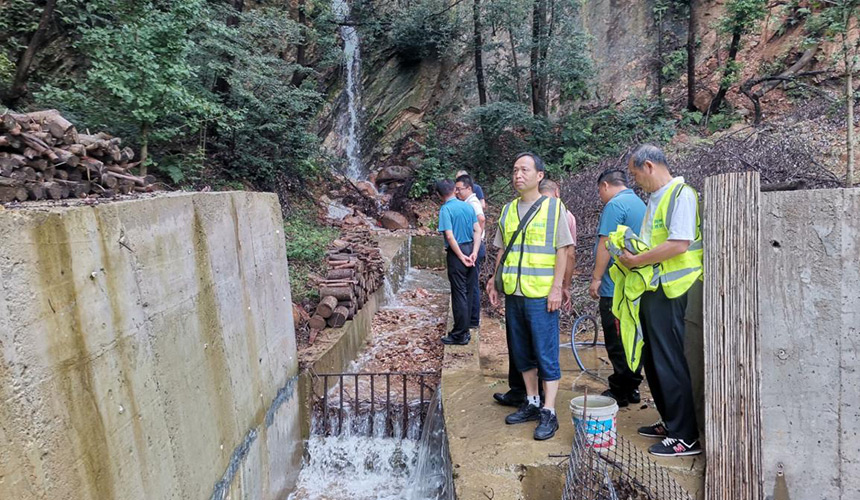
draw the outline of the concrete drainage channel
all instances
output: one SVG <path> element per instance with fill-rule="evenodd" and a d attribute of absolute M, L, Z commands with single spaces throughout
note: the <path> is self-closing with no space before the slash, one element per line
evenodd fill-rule
<path fill-rule="evenodd" d="M 411 260 L 434 267 L 432 245 L 440 243 L 434 239 L 423 241 L 419 236 L 413 253 L 412 237 L 381 236 L 380 247 L 386 262 L 386 283 L 354 318 L 340 329 L 330 331 L 300 356 L 303 366 L 299 386 L 305 454 L 295 491 L 289 496 L 289 500 L 454 500 L 453 484 L 447 437 L 439 392 L 441 348 L 434 371 L 371 371 L 386 366 L 380 360 L 389 355 L 392 343 L 418 359 L 435 345 L 424 345 L 430 340 L 438 343 L 434 330 L 445 324 L 447 304 L 446 281 L 436 272 L 411 268 Z M 425 344 L 403 335 L 413 336 L 415 328 L 424 330 Z"/>

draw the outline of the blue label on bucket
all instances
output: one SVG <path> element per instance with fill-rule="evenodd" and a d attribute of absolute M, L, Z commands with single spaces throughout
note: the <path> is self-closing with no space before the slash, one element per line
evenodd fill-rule
<path fill-rule="evenodd" d="M 585 427 L 586 433 L 591 434 L 600 434 L 612 431 L 613 427 L 613 419 L 611 418 L 606 420 L 594 420 L 590 419 L 585 423 Z M 578 425 L 582 424 L 582 420 L 578 418 L 574 418 L 577 424 Z"/>

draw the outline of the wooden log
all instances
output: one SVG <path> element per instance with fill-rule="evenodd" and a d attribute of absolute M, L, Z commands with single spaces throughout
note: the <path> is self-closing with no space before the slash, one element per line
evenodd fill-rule
<path fill-rule="evenodd" d="M 338 280 L 342 279 L 351 280 L 355 278 L 355 273 L 354 269 L 348 268 L 343 269 L 332 269 L 327 272 L 326 279 L 329 280 Z"/>
<path fill-rule="evenodd" d="M 45 156 L 56 163 L 58 159 L 51 146 L 50 146 L 40 139 L 31 133 L 25 132 L 20 134 L 21 142 L 36 151 L 41 155 Z"/>
<path fill-rule="evenodd" d="M 100 184 L 104 187 L 110 189 L 114 189 L 118 188 L 119 184 L 118 178 L 114 176 L 107 172 L 106 172 L 100 176 Z"/>
<path fill-rule="evenodd" d="M 704 262 L 705 276 L 703 289 L 706 459 L 705 500 L 740 499 L 761 499 L 765 497 L 762 470 L 762 432 L 759 390 L 760 382 L 758 314 L 759 251 L 760 247 L 760 180 L 757 172 L 745 172 L 719 175 L 706 179 L 704 194 Z"/>
<path fill-rule="evenodd" d="M 330 286 L 321 286 L 320 289 L 320 295 L 324 297 L 327 296 L 333 296 L 339 300 L 352 300 L 354 296 L 353 288 L 349 286 L 338 286 L 334 287 Z"/>
<path fill-rule="evenodd" d="M 67 170 L 58 168 L 54 172 L 54 177 L 57 179 L 64 180 L 68 180 L 69 178 L 69 173 Z"/>
<path fill-rule="evenodd" d="M 22 202 L 27 200 L 28 196 L 26 189 L 22 186 L 15 187 L 9 186 L 0 186 L 0 202 L 4 203 L 14 201 L 20 201 Z"/>
<path fill-rule="evenodd" d="M 318 315 L 313 315 L 309 320 L 309 327 L 313 330 L 321 330 L 325 328 L 327 323 L 325 318 Z"/>
<path fill-rule="evenodd" d="M 55 147 L 53 150 L 57 156 L 59 160 L 55 164 L 63 164 L 67 165 L 71 167 L 77 167 L 80 162 L 80 158 L 76 155 L 68 151 Z"/>
<path fill-rule="evenodd" d="M 316 309 L 316 314 L 326 319 L 330 317 L 337 306 L 338 302 L 337 298 L 333 296 L 324 296 L 318 305 Z"/>
<path fill-rule="evenodd" d="M 42 200 L 46 198 L 46 193 L 44 187 L 42 183 L 35 182 L 25 183 L 25 188 L 27 191 L 29 198 L 35 200 Z"/>
<path fill-rule="evenodd" d="M 0 125 L 11 135 L 16 136 L 22 134 L 22 128 L 20 123 L 9 113 L 5 113 L 0 118 Z"/>
<path fill-rule="evenodd" d="M 87 151 L 85 146 L 81 144 L 73 144 L 68 146 L 67 150 L 71 153 L 75 155 L 80 157 L 85 156 Z"/>
<path fill-rule="evenodd" d="M 129 194 L 134 192 L 135 185 L 133 182 L 125 180 L 120 180 L 117 189 L 121 194 Z"/>
<path fill-rule="evenodd" d="M 334 328 L 338 328 L 342 327 L 345 323 L 349 314 L 349 312 L 345 307 L 337 306 L 334 311 L 330 318 L 328 318 L 327 323 L 328 326 Z"/>
<path fill-rule="evenodd" d="M 11 187 L 20 187 L 25 183 L 19 179 L 2 176 L 0 176 L 0 186 Z"/>
<path fill-rule="evenodd" d="M 61 184 L 57 182 L 44 182 L 43 185 L 47 197 L 54 200 L 58 200 L 63 198 L 63 189 Z"/>
<path fill-rule="evenodd" d="M 12 115 L 16 121 L 30 125 L 35 124 L 39 124 L 41 128 L 46 129 L 51 136 L 68 144 L 77 143 L 77 132 L 74 126 L 67 120 L 56 110 L 51 109 L 23 114 L 16 114 Z"/>

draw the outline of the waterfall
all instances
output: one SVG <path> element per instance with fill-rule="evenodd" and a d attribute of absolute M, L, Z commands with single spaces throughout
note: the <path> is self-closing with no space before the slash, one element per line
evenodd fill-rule
<path fill-rule="evenodd" d="M 358 135 L 359 119 L 358 109 L 360 105 L 360 75 L 361 63 L 358 32 L 354 26 L 342 25 L 339 30 L 344 43 L 344 49 L 346 76 L 346 89 L 348 105 L 346 154 L 348 162 L 347 171 L 347 176 L 353 179 L 363 178 L 363 171 L 360 157 L 361 153 Z M 350 15 L 350 7 L 347 0 L 332 0 L 332 11 L 339 22 L 348 22 Z"/>

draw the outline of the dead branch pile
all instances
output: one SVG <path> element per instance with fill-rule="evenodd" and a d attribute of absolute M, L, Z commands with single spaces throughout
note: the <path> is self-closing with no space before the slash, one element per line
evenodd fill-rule
<path fill-rule="evenodd" d="M 129 171 L 138 164 L 132 162 L 135 152 L 129 147 L 121 147 L 122 140 L 102 132 L 92 135 L 79 133 L 73 125 L 54 109 L 23 114 L 6 113 L 0 116 L 0 202 L 52 199 L 95 197 L 108 197 L 136 192 L 148 192 L 154 190 L 156 179 L 152 176 L 134 176 Z"/>
<path fill-rule="evenodd" d="M 326 262 L 328 271 L 325 277 L 317 282 L 321 299 L 314 314 L 308 322 L 312 332 L 321 330 L 327 326 L 335 328 L 341 327 L 348 320 L 362 307 L 383 282 L 384 264 L 377 242 L 368 229 L 356 228 L 353 231 L 334 241 L 327 252 Z"/>

